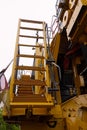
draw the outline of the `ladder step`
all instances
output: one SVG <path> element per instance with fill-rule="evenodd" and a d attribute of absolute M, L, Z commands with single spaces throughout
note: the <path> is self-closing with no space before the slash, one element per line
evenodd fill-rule
<path fill-rule="evenodd" d="M 24 94 L 20 96 L 14 96 L 13 102 L 47 102 L 45 97 L 40 95 L 41 94 L 32 94 L 24 95 Z"/>
<path fill-rule="evenodd" d="M 30 86 L 26 86 L 20 85 L 19 87 L 18 85 L 18 90 L 17 94 L 19 95 L 20 94 L 27 94 L 25 95 L 29 94 L 33 94 L 32 87 Z"/>
<path fill-rule="evenodd" d="M 40 94 L 21 94 L 17 96 L 14 97 L 20 98 L 24 97 L 23 98 L 29 97 L 27 98 L 45 98 L 44 94 L 43 96 Z"/>
<path fill-rule="evenodd" d="M 34 55 L 28 55 L 22 54 L 18 54 L 17 57 L 21 57 L 32 58 L 39 58 L 44 59 L 45 57 L 44 56 Z"/>
<path fill-rule="evenodd" d="M 20 27 L 20 29 L 31 30 L 39 31 L 43 31 L 43 29 L 38 28 L 34 28 L 24 27 Z"/>
<path fill-rule="evenodd" d="M 34 45 L 22 44 L 18 44 L 18 46 L 21 46 L 32 47 L 44 48 L 44 46 L 40 45 Z"/>
<path fill-rule="evenodd" d="M 29 86 L 33 86 L 37 85 L 38 86 L 46 86 L 46 85 L 45 81 L 37 80 L 35 80 L 31 79 L 27 81 L 28 80 L 24 81 L 20 79 L 21 80 L 15 80 L 14 85 L 21 85 L 25 86 L 23 85 Z"/>
<path fill-rule="evenodd" d="M 27 22 L 32 23 L 43 24 L 43 22 L 41 21 L 30 20 L 24 19 L 20 19 L 22 23 L 23 22 Z"/>
<path fill-rule="evenodd" d="M 18 85 L 18 90 L 23 91 L 32 91 L 32 86 L 28 86 L 24 85 L 26 86 L 21 85 L 19 87 Z"/>
<path fill-rule="evenodd" d="M 24 91 L 25 90 L 21 91 L 19 89 L 17 93 L 18 95 L 23 94 L 21 95 L 27 94 L 25 95 L 33 94 L 33 92 L 31 91 L 26 91 L 28 90 Z"/>
<path fill-rule="evenodd" d="M 28 86 L 19 86 L 18 89 L 18 91 L 32 91 L 32 87 Z"/>
<path fill-rule="evenodd" d="M 45 67 L 40 67 L 28 66 L 16 66 L 16 69 L 19 70 L 28 70 L 41 71 L 47 71 L 43 68 Z"/>
<path fill-rule="evenodd" d="M 38 36 L 34 36 L 24 35 L 19 35 L 19 37 L 31 38 L 35 38 L 36 40 L 36 38 L 40 39 L 44 39 L 45 38 L 40 36 L 36 37 Z"/>
<path fill-rule="evenodd" d="M 27 98 L 22 98 L 24 97 L 20 98 L 15 97 L 13 101 L 14 102 L 48 102 L 44 99 L 37 99 L 33 98 L 35 99 Z"/>

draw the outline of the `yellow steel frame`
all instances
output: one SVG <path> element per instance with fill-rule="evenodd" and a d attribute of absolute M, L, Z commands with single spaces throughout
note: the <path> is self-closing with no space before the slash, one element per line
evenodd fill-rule
<path fill-rule="evenodd" d="M 20 23 L 21 21 L 19 19 L 18 28 L 17 35 L 15 49 L 14 56 L 13 65 L 11 78 L 10 87 L 10 100 L 12 103 L 14 95 L 13 92 L 13 88 L 15 76 L 15 68 L 17 60 L 16 57 L 18 53 L 18 47 L 19 35 L 20 31 L 19 26 L 20 28 Z"/>
<path fill-rule="evenodd" d="M 51 86 L 50 85 L 50 81 L 49 70 L 48 65 L 46 65 L 46 60 L 48 58 L 47 51 L 46 35 L 46 29 L 45 31 L 46 23 L 44 22 L 40 22 L 40 23 L 41 24 L 42 24 L 43 32 L 43 46 L 45 47 L 41 48 L 44 50 L 43 53 L 42 55 L 42 52 L 40 49 L 40 48 L 36 47 L 36 54 L 38 54 L 42 56 L 43 55 L 45 58 L 45 59 L 35 59 L 35 65 L 38 66 L 39 66 L 39 65 L 41 61 L 43 65 L 46 70 L 47 71 L 43 72 L 43 74 L 41 77 L 40 71 L 36 71 L 35 74 L 35 79 L 43 80 L 44 77 L 46 81 L 46 86 L 45 95 L 47 102 L 13 102 L 14 95 L 13 92 L 13 88 L 15 80 L 15 75 L 16 71 L 15 69 L 17 61 L 18 49 L 19 37 L 20 33 L 20 29 L 21 19 L 19 20 L 18 29 L 16 43 L 15 48 L 14 59 L 12 73 L 11 81 L 10 86 L 10 101 L 11 113 L 14 113 L 11 111 L 15 111 L 15 109 L 17 110 L 15 114 L 15 115 L 19 115 L 21 110 L 21 112 L 23 112 L 23 113 L 21 113 L 22 114 L 24 114 L 24 112 L 24 110 L 29 107 L 30 107 L 34 110 L 34 114 L 39 114 L 40 111 L 37 111 L 37 109 L 44 108 L 42 112 L 42 114 L 47 114 L 46 109 L 48 109 L 48 107 L 51 108 L 54 104 L 53 98 L 52 98 L 50 94 L 48 94 L 47 87 Z M 40 94 L 40 88 L 39 86 L 35 86 L 35 94 Z M 39 23 L 35 21 L 36 22 L 32 21 L 27 21 L 26 19 L 26 23 L 27 22 Z M 37 41 L 36 46 L 39 46 L 39 44 Z"/>

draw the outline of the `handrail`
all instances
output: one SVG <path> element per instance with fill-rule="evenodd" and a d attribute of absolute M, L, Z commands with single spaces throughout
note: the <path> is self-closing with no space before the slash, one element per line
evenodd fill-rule
<path fill-rule="evenodd" d="M 58 22 L 57 16 L 53 15 L 52 18 L 51 26 L 52 38 L 53 38 L 58 30 L 59 25 Z M 55 16 L 55 20 L 54 18 Z"/>

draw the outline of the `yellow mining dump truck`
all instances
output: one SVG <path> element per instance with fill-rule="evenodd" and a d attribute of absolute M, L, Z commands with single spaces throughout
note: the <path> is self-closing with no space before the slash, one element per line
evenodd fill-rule
<path fill-rule="evenodd" d="M 56 5 L 56 15 L 52 17 L 52 24 L 50 30 L 47 25 L 44 21 L 37 21 L 33 20 L 19 19 L 16 43 L 14 56 L 13 63 L 12 73 L 10 83 L 10 87 L 8 90 L 7 103 L 6 101 L 3 113 L 5 121 L 9 123 L 19 124 L 21 130 L 63 130 L 87 130 L 87 0 L 57 0 Z"/>

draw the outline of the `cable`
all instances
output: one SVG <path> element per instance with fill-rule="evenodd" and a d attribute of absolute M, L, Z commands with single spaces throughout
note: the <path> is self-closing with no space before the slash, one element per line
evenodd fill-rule
<path fill-rule="evenodd" d="M 6 68 L 1 71 L 0 70 L 0 74 L 5 73 L 5 72 L 8 68 L 12 62 L 14 60 L 12 59 L 8 65 L 7 64 Z"/>

